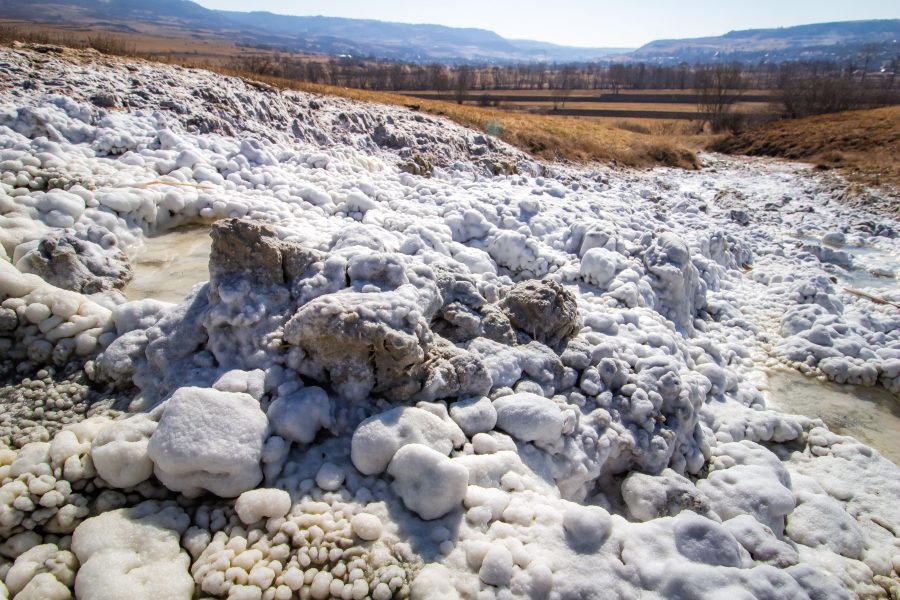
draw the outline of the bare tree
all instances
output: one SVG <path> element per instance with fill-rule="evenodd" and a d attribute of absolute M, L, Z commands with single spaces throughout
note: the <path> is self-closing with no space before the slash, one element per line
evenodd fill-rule
<path fill-rule="evenodd" d="M 614 94 L 617 95 L 626 78 L 626 72 L 624 64 L 614 64 L 609 67 L 608 77 Z"/>
<path fill-rule="evenodd" d="M 869 68 L 872 59 L 879 49 L 879 44 L 875 43 L 868 43 L 863 46 L 862 58 L 863 62 L 861 81 L 861 85 L 865 85 L 866 78 Z"/>
<path fill-rule="evenodd" d="M 895 80 L 897 73 L 900 68 L 900 54 L 898 56 L 892 59 L 890 65 L 890 74 L 887 79 L 886 86 L 889 91 L 893 89 Z"/>
<path fill-rule="evenodd" d="M 737 63 L 729 64 L 701 65 L 697 67 L 695 75 L 695 87 L 697 95 L 698 112 L 709 122 L 714 131 L 720 131 L 734 125 L 735 121 L 731 110 L 732 106 L 743 91 L 743 77 L 741 65 Z"/>
<path fill-rule="evenodd" d="M 565 107 L 565 103 L 573 91 L 567 87 L 557 87 L 552 90 L 553 106 L 553 110 L 557 110 Z"/>
<path fill-rule="evenodd" d="M 455 83 L 455 94 L 457 103 L 462 105 L 468 95 L 468 92 L 472 78 L 472 69 L 467 65 L 462 65 L 457 69 Z"/>

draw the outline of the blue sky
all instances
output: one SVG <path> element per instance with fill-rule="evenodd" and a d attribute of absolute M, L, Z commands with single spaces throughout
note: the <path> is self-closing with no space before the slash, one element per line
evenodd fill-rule
<path fill-rule="evenodd" d="M 333 0 L 324 3 L 293 0 L 194 0 L 207 7 L 231 10 L 263 10 L 282 14 L 317 15 L 375 19 L 411 23 L 434 23 L 459 27 L 478 27 L 492 30 L 508 38 L 524 38 L 578 46 L 603 46 L 636 47 L 655 39 L 717 35 L 736 29 L 786 26 L 818 22 L 883 18 L 900 18 L 900 1 L 892 0 L 700 0 L 691 2 L 671 0 L 593 0 L 444 0 L 437 2 L 426 0 Z"/>

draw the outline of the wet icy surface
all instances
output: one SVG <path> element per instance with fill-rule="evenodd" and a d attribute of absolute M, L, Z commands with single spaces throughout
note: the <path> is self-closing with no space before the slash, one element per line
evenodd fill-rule
<path fill-rule="evenodd" d="M 875 240 L 861 236 L 845 240 L 832 240 L 811 236 L 798 236 L 802 242 L 826 247 L 847 254 L 853 263 L 843 266 L 830 265 L 829 271 L 836 277 L 841 285 L 857 289 L 867 289 L 874 292 L 881 290 L 891 290 L 898 287 L 898 275 L 900 275 L 900 256 L 892 246 L 882 244 Z"/>
<path fill-rule="evenodd" d="M 148 298 L 175 303 L 181 301 L 193 286 L 209 279 L 208 263 L 211 244 L 208 226 L 185 226 L 143 239 L 143 244 L 131 252 L 131 260 L 134 270 L 134 277 L 123 291 L 129 300 L 139 300 Z"/>
<path fill-rule="evenodd" d="M 851 436 L 877 449 L 896 464 L 900 464 L 900 397 L 882 389 L 836 384 L 800 374 L 795 371 L 777 370 L 768 374 L 769 386 L 767 398 L 771 407 L 787 413 L 801 414 L 820 419 L 834 432 Z"/>
<path fill-rule="evenodd" d="M 0 420 L 8 447 L 0 450 L 0 577 L 14 596 L 103 598 L 127 588 L 144 597 L 286 598 L 708 598 L 730 589 L 760 600 L 897 596 L 900 541 L 900 468 L 858 440 L 829 429 L 814 416 L 794 415 L 765 406 L 764 369 L 784 367 L 869 389 L 900 392 L 900 315 L 893 306 L 846 292 L 846 272 L 887 273 L 883 258 L 900 256 L 900 223 L 849 203 L 845 183 L 800 165 L 705 155 L 703 171 L 635 171 L 538 163 L 492 138 L 410 110 L 274 90 L 209 73 L 42 49 L 0 52 L 0 353 L 7 371 L 29 373 L 49 364 L 84 366 L 75 385 L 34 378 L 22 386 L 26 406 Z M 213 223 L 208 270 L 196 247 L 197 285 L 182 300 L 170 277 L 197 239 L 177 228 L 198 221 Z M 179 301 L 129 300 L 118 292 L 132 274 L 124 252 L 145 243 L 155 263 L 137 257 L 135 286 Z M 130 414 L 84 418 L 77 405 L 90 393 L 131 399 Z M 864 191 L 858 205 L 882 206 L 898 199 Z M 873 290 L 886 302 L 900 302 L 896 288 Z"/>

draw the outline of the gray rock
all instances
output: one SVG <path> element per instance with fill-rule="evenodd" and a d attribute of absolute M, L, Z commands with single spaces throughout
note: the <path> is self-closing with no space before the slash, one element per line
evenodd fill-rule
<path fill-rule="evenodd" d="M 432 332 L 427 317 L 433 312 L 436 299 L 426 280 L 416 283 L 406 283 L 393 290 L 378 292 L 358 292 L 351 288 L 319 296 L 302 305 L 284 327 L 283 340 L 302 349 L 304 357 L 295 366 L 301 373 L 322 382 L 328 382 L 345 398 L 356 401 L 373 393 L 382 394 L 392 400 L 422 399 L 431 400 L 465 394 L 486 394 L 493 382 L 480 359 Z M 477 328 L 478 315 L 459 302 L 453 304 Z M 458 333 L 463 329 L 440 319 L 436 324 Z"/>
<path fill-rule="evenodd" d="M 133 272 L 126 255 L 118 248 L 102 249 L 99 245 L 68 234 L 64 234 L 43 238 L 36 248 L 23 256 L 19 263 L 23 271 L 36 274 L 49 283 L 61 288 L 85 294 L 89 294 L 123 288 L 133 278 Z"/>
<path fill-rule="evenodd" d="M 480 395 L 487 394 L 492 386 L 492 380 L 483 362 L 476 356 L 436 336 L 434 345 L 429 348 L 424 367 L 425 374 L 421 391 L 416 395 L 417 399 L 430 401 L 435 399 L 475 394 Z"/>
<path fill-rule="evenodd" d="M 638 472 L 633 472 L 626 477 L 622 485 L 622 495 L 631 518 L 642 522 L 668 516 L 674 516 L 683 511 L 690 511 L 703 516 L 713 517 L 714 513 L 709 500 L 691 481 L 670 469 L 665 469 L 661 474 L 656 476 Z"/>
<path fill-rule="evenodd" d="M 574 295 L 557 282 L 548 280 L 527 280 L 511 287 L 501 302 L 501 308 L 515 328 L 526 333 L 534 339 L 551 347 L 557 346 L 563 341 L 577 334 L 579 327 L 577 304 Z"/>
<path fill-rule="evenodd" d="M 0 308 L 0 332 L 11 332 L 16 330 L 18 326 L 18 316 L 14 310 L 6 308 Z"/>
<path fill-rule="evenodd" d="M 281 243 L 274 230 L 261 222 L 234 218 L 230 218 L 215 222 L 211 228 L 211 236 L 213 240 L 209 266 L 211 281 L 237 276 L 251 278 L 255 284 L 266 286 L 284 282 Z"/>
<path fill-rule="evenodd" d="M 405 286 L 402 291 L 363 293 L 347 291 L 324 295 L 302 306 L 284 327 L 284 340 L 300 347 L 310 359 L 300 364 L 303 374 L 324 381 L 329 380 L 340 394 L 351 400 L 364 398 L 372 391 L 400 399 L 409 397 L 420 389 L 423 363 L 431 334 L 427 324 L 422 318 L 413 286 Z M 371 306 L 382 306 L 383 310 L 373 311 Z"/>
<path fill-rule="evenodd" d="M 108 92 L 100 92 L 90 97 L 90 101 L 96 106 L 102 108 L 116 108 L 121 106 L 121 102 L 115 94 Z"/>

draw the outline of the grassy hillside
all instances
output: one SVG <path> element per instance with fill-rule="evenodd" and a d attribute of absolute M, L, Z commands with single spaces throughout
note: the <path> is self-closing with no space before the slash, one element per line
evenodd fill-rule
<path fill-rule="evenodd" d="M 877 109 L 845 112 L 793 120 L 777 121 L 716 142 L 711 146 L 712 150 L 726 153 L 776 157 L 813 163 L 824 169 L 838 169 L 852 180 L 873 185 L 885 185 L 900 188 L 900 106 Z"/>

